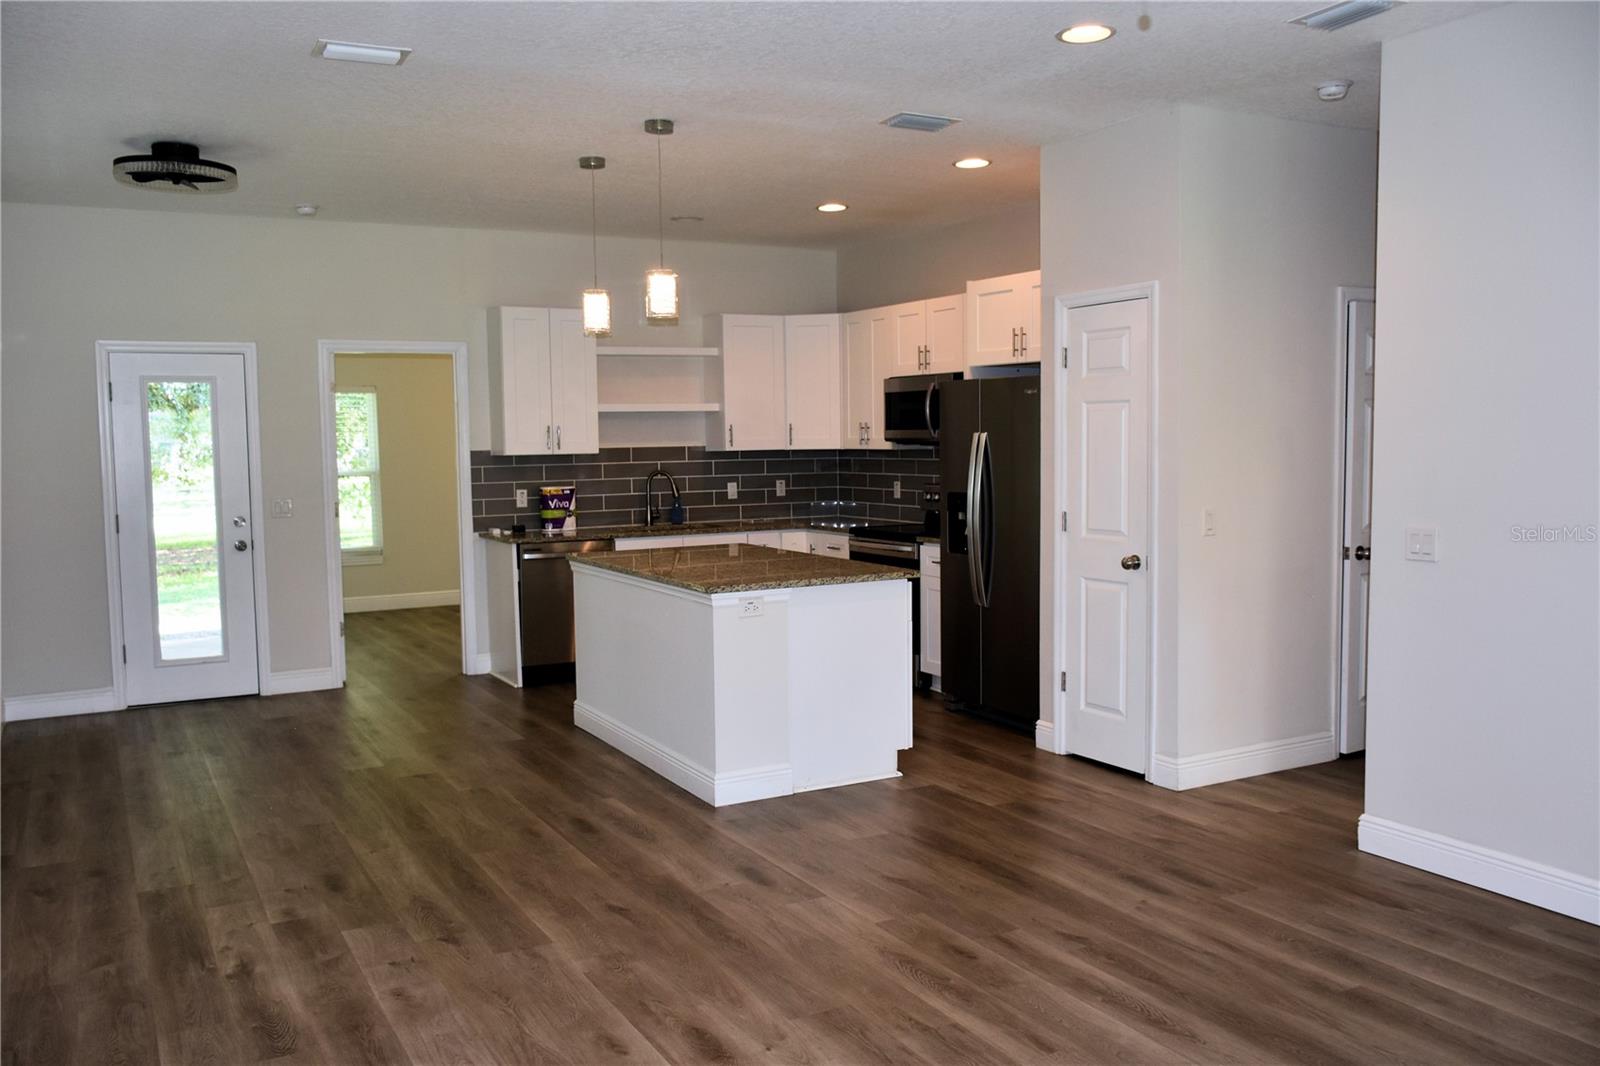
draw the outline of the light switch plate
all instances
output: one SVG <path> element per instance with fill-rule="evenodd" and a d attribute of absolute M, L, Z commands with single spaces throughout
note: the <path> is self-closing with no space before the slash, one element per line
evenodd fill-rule
<path fill-rule="evenodd" d="M 271 518 L 288 518 L 293 516 L 294 502 L 292 498 L 275 498 L 271 501 L 270 512 Z"/>
<path fill-rule="evenodd" d="M 1216 536 L 1215 515 L 1214 509 L 1207 507 L 1202 509 L 1201 525 L 1202 527 L 1202 535 L 1206 537 L 1212 537 Z"/>
<path fill-rule="evenodd" d="M 1438 532 L 1436 527 L 1407 527 L 1405 531 L 1405 556 L 1408 561 L 1438 562 L 1437 549 Z"/>
<path fill-rule="evenodd" d="M 515 506 L 519 509 L 526 509 L 528 506 L 529 498 L 528 489 L 520 488 L 515 491 Z"/>
<path fill-rule="evenodd" d="M 738 481 L 728 481 L 726 484 L 726 495 L 729 500 L 733 500 L 738 498 Z"/>
<path fill-rule="evenodd" d="M 775 483 L 775 495 L 778 497 L 785 497 L 787 489 L 786 482 L 784 479 L 777 479 Z"/>

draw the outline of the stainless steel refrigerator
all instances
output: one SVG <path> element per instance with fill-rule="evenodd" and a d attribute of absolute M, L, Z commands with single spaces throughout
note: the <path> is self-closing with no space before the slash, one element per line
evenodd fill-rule
<path fill-rule="evenodd" d="M 941 565 L 942 687 L 947 699 L 958 709 L 1031 732 L 1039 715 L 1039 679 L 1040 379 L 1035 375 L 951 381 L 939 385 L 941 407 L 940 446 L 944 500 Z"/>

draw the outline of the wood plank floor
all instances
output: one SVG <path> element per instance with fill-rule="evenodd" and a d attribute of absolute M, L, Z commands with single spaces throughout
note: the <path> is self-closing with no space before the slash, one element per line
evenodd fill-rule
<path fill-rule="evenodd" d="M 343 692 L 222 701 L 6 726 L 1 807 L 4 1062 L 425 1063 L 615 1062 L 1600 1062 L 1600 939 L 1592 927 L 1356 852 L 1363 769 L 1358 759 L 1176 795 L 1110 770 L 1037 752 L 1028 740 L 918 704 L 916 742 L 896 780 L 712 811 L 571 725 L 570 686 L 518 692 L 490 680 L 457 676 L 453 609 L 351 616 L 349 685 Z"/>

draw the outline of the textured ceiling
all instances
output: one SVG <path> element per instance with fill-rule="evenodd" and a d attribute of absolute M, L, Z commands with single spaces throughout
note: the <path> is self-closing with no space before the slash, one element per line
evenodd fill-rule
<path fill-rule="evenodd" d="M 654 234 L 656 142 L 640 129 L 647 116 L 674 117 L 679 131 L 664 143 L 667 215 L 704 215 L 704 223 L 668 223 L 668 237 L 833 245 L 892 228 L 973 218 L 1036 197 L 1038 146 L 1181 101 L 1359 127 L 1376 126 L 1380 41 L 1462 15 L 1473 4 L 1413 3 L 1332 34 L 1284 23 L 1321 3 L 579 3 L 4 3 L 0 8 L 4 199 L 288 217 L 297 201 L 321 204 L 323 218 L 482 227 L 583 231 L 589 227 L 589 178 L 575 166 L 578 155 L 600 153 L 611 161 L 599 178 L 604 233 Z M 192 140 L 241 171 L 238 191 L 204 198 L 134 189 L 113 182 L 110 160 L 159 138 Z M 310 54 L 317 37 L 411 46 L 416 53 L 400 68 L 323 61 Z M 878 122 L 899 109 L 946 114 L 964 121 L 939 135 L 888 129 Z M 1103 45 L 1067 47 L 1052 40 L 1063 26 L 1096 19 L 1114 24 L 1118 34 Z M 1356 81 L 1349 100 L 1330 105 L 1315 100 L 1314 83 L 1335 76 Z M 995 160 L 987 171 L 954 171 L 949 162 L 973 153 Z M 818 215 L 814 205 L 832 198 L 851 204 L 845 214 Z M 1147 33 L 1134 25 L 1141 11 L 1153 19 Z"/>

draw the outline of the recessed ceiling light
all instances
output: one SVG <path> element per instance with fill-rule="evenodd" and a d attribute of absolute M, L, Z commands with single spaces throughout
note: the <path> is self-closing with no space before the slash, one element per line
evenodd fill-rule
<path fill-rule="evenodd" d="M 319 39 L 312 53 L 325 59 L 398 66 L 403 63 L 413 51 L 409 48 L 356 43 Z"/>
<path fill-rule="evenodd" d="M 297 215 L 304 217 L 312 217 L 316 215 L 318 211 L 318 205 L 307 203 L 302 203 L 295 206 L 295 211 Z"/>
<path fill-rule="evenodd" d="M 1113 36 L 1115 32 L 1114 28 L 1102 24 L 1088 23 L 1076 25 L 1060 31 L 1057 37 L 1061 42 L 1071 44 L 1089 44 L 1102 42 Z"/>
<path fill-rule="evenodd" d="M 825 213 L 835 213 L 847 210 L 847 205 L 841 202 L 826 202 L 817 206 L 816 210 Z"/>
<path fill-rule="evenodd" d="M 1349 80 L 1336 80 L 1319 84 L 1316 91 L 1319 99 L 1325 102 L 1335 102 L 1345 99 L 1352 85 Z"/>
<path fill-rule="evenodd" d="M 953 166 L 959 169 L 980 169 L 985 168 L 991 165 L 991 161 L 985 158 L 977 157 L 969 157 L 954 161 Z"/>

